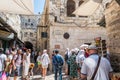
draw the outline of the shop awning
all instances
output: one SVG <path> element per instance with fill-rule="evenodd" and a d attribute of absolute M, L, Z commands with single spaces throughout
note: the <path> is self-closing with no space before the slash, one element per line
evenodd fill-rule
<path fill-rule="evenodd" d="M 19 14 L 32 15 L 34 12 L 34 6 L 33 8 L 34 4 L 33 6 L 33 0 L 0 0 L 0 12 L 6 12 L 10 13 Z"/>
<path fill-rule="evenodd" d="M 2 30 L 0 30 L 0 38 L 6 39 L 9 40 L 14 38 L 14 33 L 9 32 Z"/>
<path fill-rule="evenodd" d="M 102 0 L 90 0 L 86 2 L 76 9 L 73 13 L 74 14 L 82 16 L 88 16 L 92 15 L 102 2 Z"/>

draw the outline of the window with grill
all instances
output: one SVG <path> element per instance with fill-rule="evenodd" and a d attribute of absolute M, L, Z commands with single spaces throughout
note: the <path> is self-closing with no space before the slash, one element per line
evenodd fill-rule
<path fill-rule="evenodd" d="M 31 31 L 30 33 L 30 37 L 33 37 L 33 33 Z"/>
<path fill-rule="evenodd" d="M 30 22 L 30 19 L 28 19 L 28 22 Z"/>
<path fill-rule="evenodd" d="M 31 23 L 31 26 L 33 26 L 33 23 Z"/>
<path fill-rule="evenodd" d="M 27 22 L 26 24 L 25 22 L 25 26 L 28 26 Z"/>
<path fill-rule="evenodd" d="M 27 37 L 28 33 L 26 31 L 24 34 L 24 37 Z"/>
<path fill-rule="evenodd" d="M 72 0 L 68 0 L 67 3 L 67 16 L 70 17 L 76 17 L 74 16 L 76 15 L 72 14 L 75 10 L 75 2 Z"/>

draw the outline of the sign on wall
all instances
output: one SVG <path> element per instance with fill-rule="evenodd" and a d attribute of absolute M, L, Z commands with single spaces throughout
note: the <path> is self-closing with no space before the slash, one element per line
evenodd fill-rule
<path fill-rule="evenodd" d="M 55 45 L 55 49 L 60 49 L 60 45 Z"/>

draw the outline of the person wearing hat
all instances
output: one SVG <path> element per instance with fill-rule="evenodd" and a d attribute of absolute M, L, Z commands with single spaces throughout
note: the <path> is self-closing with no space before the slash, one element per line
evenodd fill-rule
<path fill-rule="evenodd" d="M 48 54 L 46 49 L 44 49 L 43 52 L 42 56 L 41 54 L 41 58 L 42 70 L 42 78 L 45 79 L 47 72 L 48 65 L 50 64 L 50 58 Z"/>
<path fill-rule="evenodd" d="M 70 80 L 74 80 L 78 79 L 78 66 L 76 60 L 76 53 L 75 49 L 72 49 L 71 51 L 71 55 L 69 59 L 68 58 L 68 63 L 70 66 Z"/>
<path fill-rule="evenodd" d="M 95 45 L 91 45 L 88 47 L 88 51 L 89 57 L 85 59 L 82 65 L 81 72 L 81 80 L 86 80 L 84 79 L 91 80 L 91 78 L 92 78 L 94 73 L 95 73 L 96 68 L 98 64 L 99 61 L 99 65 L 96 73 L 94 76 L 95 76 L 93 80 L 110 80 L 111 76 L 112 78 L 112 73 L 111 72 L 113 71 L 109 61 L 105 58 L 103 57 L 101 57 L 101 60 L 98 54 L 97 47 Z"/>

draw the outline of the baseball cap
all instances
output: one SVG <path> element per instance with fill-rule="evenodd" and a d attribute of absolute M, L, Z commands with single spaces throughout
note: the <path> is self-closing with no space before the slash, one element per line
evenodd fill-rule
<path fill-rule="evenodd" d="M 95 45 L 91 45 L 87 47 L 89 48 L 87 49 L 92 50 L 97 50 L 98 49 Z"/>

